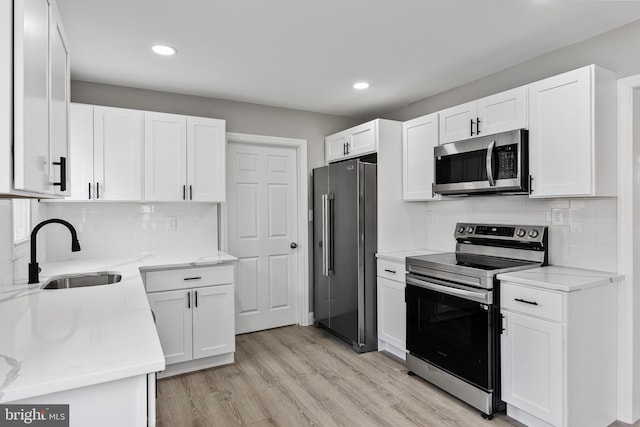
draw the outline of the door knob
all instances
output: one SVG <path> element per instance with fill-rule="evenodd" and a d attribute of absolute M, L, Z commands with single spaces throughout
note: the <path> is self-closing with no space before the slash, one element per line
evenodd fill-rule
<path fill-rule="evenodd" d="M 290 248 L 294 249 L 297 248 L 297 243 L 293 242 L 290 244 Z"/>

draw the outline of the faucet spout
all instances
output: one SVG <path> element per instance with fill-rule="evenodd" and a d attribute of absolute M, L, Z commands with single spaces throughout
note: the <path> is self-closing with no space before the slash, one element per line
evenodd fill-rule
<path fill-rule="evenodd" d="M 77 238 L 77 233 L 74 227 L 68 222 L 64 220 L 56 218 L 46 220 L 41 222 L 35 226 L 31 233 L 30 239 L 31 257 L 28 270 L 29 278 L 28 284 L 39 283 L 39 274 L 40 270 L 37 262 L 36 251 L 37 240 L 36 237 L 39 230 L 44 226 L 51 223 L 56 223 L 64 225 L 71 233 L 71 252 L 77 252 L 81 250 L 79 242 Z"/>

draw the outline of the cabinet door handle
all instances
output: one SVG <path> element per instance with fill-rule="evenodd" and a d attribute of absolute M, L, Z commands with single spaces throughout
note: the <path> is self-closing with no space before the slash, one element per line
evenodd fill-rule
<path fill-rule="evenodd" d="M 346 149 L 347 143 L 345 143 L 347 142 L 343 143 L 343 155 L 346 155 L 347 154 Z"/>
<path fill-rule="evenodd" d="M 193 196 L 192 185 L 189 185 L 189 200 L 193 200 Z"/>
<path fill-rule="evenodd" d="M 346 144 L 346 154 L 348 155 L 350 152 L 350 147 L 348 141 Z"/>
<path fill-rule="evenodd" d="M 481 122 L 479 118 L 477 118 L 476 121 L 476 135 L 479 135 L 480 133 L 480 131 L 479 126 Z"/>
<path fill-rule="evenodd" d="M 474 127 L 474 121 L 472 118 L 470 121 L 470 135 L 473 136 L 474 134 L 473 125 Z"/>
<path fill-rule="evenodd" d="M 96 199 L 100 199 L 100 189 L 99 182 L 97 182 L 96 185 Z"/>
<path fill-rule="evenodd" d="M 186 200 L 186 185 L 183 185 L 183 200 Z"/>
<path fill-rule="evenodd" d="M 203 278 L 200 276 L 196 276 L 192 277 L 187 277 L 183 279 L 184 281 L 199 280 Z"/>
<path fill-rule="evenodd" d="M 92 199 L 91 188 L 91 184 L 89 181 L 88 186 L 88 199 L 90 200 Z"/>
<path fill-rule="evenodd" d="M 56 182 L 52 185 L 56 186 L 60 186 L 60 191 L 65 192 L 67 189 L 67 168 L 66 157 L 60 157 L 60 161 L 58 162 L 53 162 L 53 165 L 60 166 L 60 182 Z"/>
<path fill-rule="evenodd" d="M 523 303 L 537 306 L 538 304 L 538 303 L 534 301 L 530 301 L 519 298 L 515 298 L 514 300 L 518 302 L 519 302 Z"/>
<path fill-rule="evenodd" d="M 197 309 L 198 305 L 198 294 L 197 290 L 194 291 L 195 299 L 195 306 Z"/>
<path fill-rule="evenodd" d="M 187 296 L 187 303 L 188 309 L 191 309 L 191 293 L 192 292 L 188 291 Z"/>
<path fill-rule="evenodd" d="M 394 270 L 389 269 L 385 269 L 384 271 L 389 273 L 396 274 L 396 271 Z"/>

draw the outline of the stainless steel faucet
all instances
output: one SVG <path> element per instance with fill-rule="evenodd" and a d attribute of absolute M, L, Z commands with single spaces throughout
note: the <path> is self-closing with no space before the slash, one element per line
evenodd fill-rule
<path fill-rule="evenodd" d="M 81 250 L 77 237 L 77 233 L 74 227 L 68 222 L 61 219 L 54 218 L 47 220 L 41 222 L 35 226 L 31 233 L 30 241 L 31 249 L 31 262 L 29 263 L 28 270 L 29 284 L 39 283 L 39 273 L 40 271 L 38 263 L 36 261 L 36 236 L 39 230 L 44 226 L 51 223 L 58 223 L 67 227 L 71 233 L 71 251 L 76 252 Z"/>

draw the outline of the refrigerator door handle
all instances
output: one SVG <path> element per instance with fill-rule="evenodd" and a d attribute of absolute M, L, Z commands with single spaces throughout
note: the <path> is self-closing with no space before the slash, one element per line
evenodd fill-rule
<path fill-rule="evenodd" d="M 327 229 L 328 231 L 327 222 L 327 216 L 328 194 L 322 194 L 322 273 L 324 276 L 328 276 L 328 271 L 327 248 Z"/>

